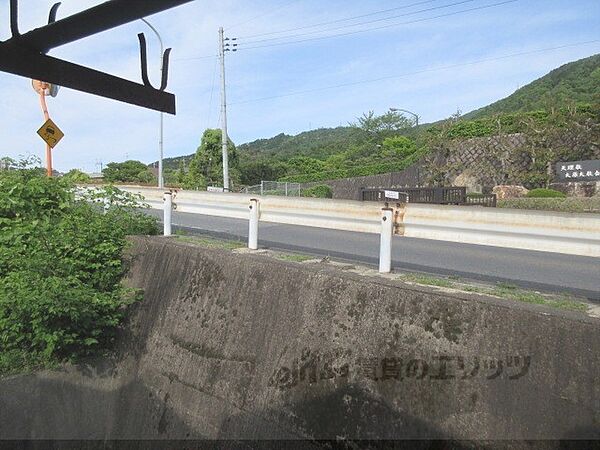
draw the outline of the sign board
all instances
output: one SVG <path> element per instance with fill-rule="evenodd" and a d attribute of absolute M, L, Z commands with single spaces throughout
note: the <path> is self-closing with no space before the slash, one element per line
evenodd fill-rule
<path fill-rule="evenodd" d="M 222 193 L 224 192 L 224 188 L 222 187 L 218 187 L 208 186 L 207 189 L 208 192 L 218 192 Z"/>
<path fill-rule="evenodd" d="M 401 198 L 399 196 L 399 192 L 395 191 L 386 191 L 388 190 L 384 191 L 385 198 L 397 199 Z"/>
<path fill-rule="evenodd" d="M 44 124 L 37 132 L 44 141 L 52 148 L 54 148 L 64 136 L 64 134 L 52 120 L 48 119 Z"/>
<path fill-rule="evenodd" d="M 600 160 L 587 160 L 589 161 L 560 162 L 556 164 L 556 173 L 559 182 L 577 182 L 596 181 L 600 181 Z"/>

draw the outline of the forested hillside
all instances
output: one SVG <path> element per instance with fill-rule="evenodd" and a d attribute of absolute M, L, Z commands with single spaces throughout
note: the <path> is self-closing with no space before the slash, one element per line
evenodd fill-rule
<path fill-rule="evenodd" d="M 472 119 L 486 117 L 496 114 L 522 112 L 546 109 L 557 104 L 574 103 L 592 103 L 600 101 L 600 54 L 563 65 L 537 80 L 519 89 L 508 97 L 485 107 L 471 112 L 465 115 L 464 119 Z"/>
<path fill-rule="evenodd" d="M 303 132 L 297 135 L 293 136 L 282 133 L 271 138 L 261 139 L 238 146 L 238 150 L 249 158 L 268 158 L 273 157 L 287 159 L 296 156 L 310 156 L 323 159 L 333 154 L 338 153 L 355 139 L 357 130 L 351 126 L 332 128 L 324 128 Z M 164 167 L 170 169 L 178 169 L 181 161 L 190 161 L 194 154 L 184 156 L 164 159 Z"/>
<path fill-rule="evenodd" d="M 400 114 L 389 112 L 377 117 L 372 111 L 365 114 L 350 126 L 308 131 L 292 136 L 281 134 L 269 139 L 262 139 L 237 146 L 234 185 L 252 185 L 264 180 L 279 180 L 305 182 L 375 174 L 401 170 L 412 164 L 429 150 L 433 140 L 437 146 L 444 140 L 489 136 L 496 134 L 524 132 L 536 123 L 547 127 L 550 116 L 555 121 L 560 116 L 568 116 L 575 106 L 578 113 L 597 118 L 597 107 L 591 106 L 600 104 L 600 55 L 595 55 L 563 66 L 522 88 L 507 98 L 462 116 L 457 115 L 440 123 L 420 125 L 418 129 L 410 119 Z M 207 182 L 218 183 L 220 149 L 204 145 L 205 151 L 183 157 L 165 159 L 166 177 L 169 182 L 200 186 Z M 204 178 L 189 184 L 190 177 L 183 176 L 190 168 Z M 219 145 L 216 131 L 212 144 Z M 553 111 L 560 111 L 556 117 Z M 205 152 L 209 147 L 211 154 Z"/>

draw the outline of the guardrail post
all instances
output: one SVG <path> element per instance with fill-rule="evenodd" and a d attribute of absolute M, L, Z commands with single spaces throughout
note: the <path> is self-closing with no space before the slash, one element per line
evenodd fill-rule
<path fill-rule="evenodd" d="M 258 250 L 258 234 L 259 212 L 259 201 L 256 199 L 251 199 L 249 209 L 250 209 L 249 220 L 249 229 L 248 248 L 252 250 Z"/>
<path fill-rule="evenodd" d="M 392 247 L 393 225 L 393 210 L 390 208 L 382 208 L 382 223 L 380 243 L 379 273 L 391 273 L 391 253 Z"/>
<path fill-rule="evenodd" d="M 171 236 L 172 232 L 172 192 L 165 192 L 164 197 L 164 218 L 163 222 L 164 224 L 164 236 Z"/>

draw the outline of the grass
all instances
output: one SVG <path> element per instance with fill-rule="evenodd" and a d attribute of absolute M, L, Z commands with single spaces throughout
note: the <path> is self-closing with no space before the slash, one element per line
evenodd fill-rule
<path fill-rule="evenodd" d="M 6 351 L 0 351 L 0 378 L 18 374 L 26 374 L 41 370 L 54 368 L 59 365 L 59 361 L 52 360 L 45 356 L 40 354 L 33 353 L 29 351 L 21 350 L 8 350 Z"/>
<path fill-rule="evenodd" d="M 177 236 L 177 239 L 181 241 L 196 244 L 207 248 L 232 250 L 245 247 L 244 243 L 237 241 L 231 241 L 201 236 Z"/>
<path fill-rule="evenodd" d="M 565 295 L 557 297 L 553 297 L 545 296 L 536 292 L 522 290 L 514 288 L 506 288 L 497 286 L 489 293 L 492 295 L 503 298 L 515 300 L 526 303 L 536 304 L 554 307 L 560 309 L 585 312 L 588 307 L 585 303 L 581 303 L 574 299 Z"/>
<path fill-rule="evenodd" d="M 516 286 L 506 283 L 499 283 L 492 287 L 483 287 L 463 284 L 455 282 L 447 278 L 440 278 L 422 274 L 411 274 L 402 275 L 401 280 L 423 285 L 450 288 L 462 291 L 483 294 L 526 303 L 542 305 L 560 309 L 573 311 L 586 312 L 588 308 L 587 304 L 567 295 L 545 295 L 537 292 L 521 289 Z"/>
<path fill-rule="evenodd" d="M 498 208 L 504 208 L 538 210 L 580 213 L 600 213 L 600 196 L 588 198 L 519 198 L 502 200 L 498 200 Z"/>
<path fill-rule="evenodd" d="M 220 249 L 233 250 L 246 247 L 245 242 L 219 239 L 205 236 L 196 236 L 188 235 L 183 231 L 176 232 L 177 239 L 181 241 L 195 244 L 207 248 L 216 248 Z M 274 253 L 273 257 L 280 260 L 295 262 L 302 262 L 315 259 L 314 256 L 296 253 Z"/>
<path fill-rule="evenodd" d="M 420 274 L 414 274 L 410 273 L 412 274 L 407 274 L 402 277 L 403 281 L 413 282 L 414 283 L 423 285 L 440 287 L 451 288 L 456 288 L 456 284 L 447 279 L 434 277 L 428 275 Z"/>
<path fill-rule="evenodd" d="M 316 257 L 302 254 L 300 254 L 280 253 L 274 255 L 276 259 L 287 261 L 298 262 L 302 262 L 310 260 L 314 260 L 315 258 Z"/>

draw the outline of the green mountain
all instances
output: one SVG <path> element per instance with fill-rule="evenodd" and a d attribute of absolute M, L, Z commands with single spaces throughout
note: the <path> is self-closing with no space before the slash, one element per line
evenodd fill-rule
<path fill-rule="evenodd" d="M 294 136 L 287 135 L 283 133 L 268 139 L 261 139 L 238 146 L 238 150 L 251 156 L 259 156 L 268 157 L 272 156 L 285 159 L 295 156 L 308 156 L 319 159 L 324 159 L 339 152 L 340 146 L 351 142 L 355 137 L 356 129 L 351 127 L 338 127 L 336 128 L 324 128 L 303 132 Z"/>
<path fill-rule="evenodd" d="M 243 184 L 253 184 L 262 179 L 286 178 L 297 181 L 307 181 L 379 173 L 401 169 L 414 160 L 414 155 L 405 148 L 406 142 L 390 143 L 385 147 L 381 138 L 376 142 L 368 130 L 348 126 L 307 131 L 294 136 L 284 134 L 239 145 L 237 148 Z M 503 130 L 519 131 L 518 126 L 520 113 L 530 113 L 537 117 L 550 106 L 562 107 L 566 105 L 600 103 L 600 54 L 564 65 L 519 89 L 511 95 L 490 105 L 464 115 L 450 132 L 449 137 L 471 137 L 487 135 L 494 132 L 497 120 L 503 121 Z M 176 171 L 182 164 L 187 167 L 193 155 L 166 159 L 164 163 L 166 171 Z M 425 124 L 418 127 L 395 132 L 414 139 L 416 133 L 435 124 Z"/>
<path fill-rule="evenodd" d="M 563 65 L 544 76 L 521 88 L 508 97 L 462 116 L 466 119 L 476 119 L 490 116 L 495 114 L 525 112 L 545 109 L 549 106 L 572 103 L 591 103 L 600 101 L 600 54 Z"/>
<path fill-rule="evenodd" d="M 251 158 L 267 158 L 288 159 L 295 156 L 308 156 L 319 159 L 324 159 L 339 152 L 341 147 L 349 144 L 356 136 L 356 129 L 349 127 L 324 128 L 303 132 L 297 135 L 293 136 L 282 133 L 271 138 L 260 139 L 237 146 L 238 151 L 246 157 Z M 178 169 L 180 162 L 189 163 L 194 154 L 166 159 L 162 163 L 166 169 Z M 157 164 L 152 162 L 151 166 Z"/>

